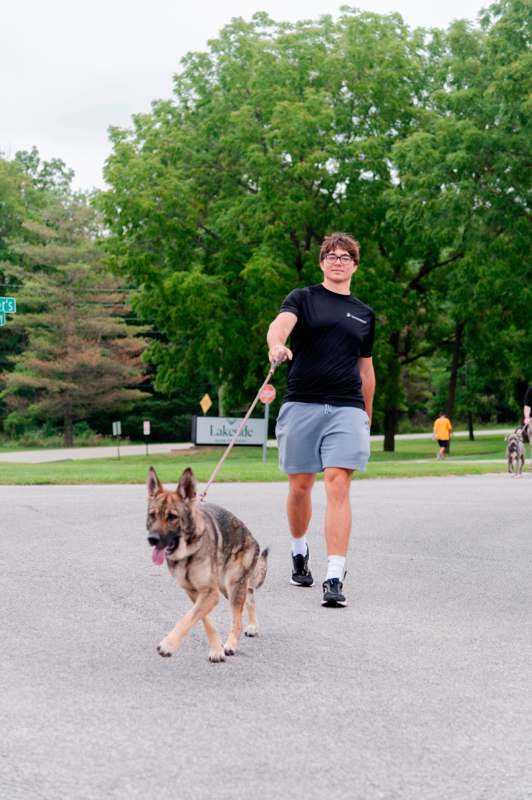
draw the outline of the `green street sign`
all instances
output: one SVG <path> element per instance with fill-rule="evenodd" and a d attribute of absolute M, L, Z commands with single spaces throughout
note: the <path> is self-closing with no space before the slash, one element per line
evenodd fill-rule
<path fill-rule="evenodd" d="M 0 327 L 3 326 L 5 326 L 6 322 L 5 314 L 2 312 L 0 312 Z"/>
<path fill-rule="evenodd" d="M 0 297 L 0 312 L 7 313 L 11 314 L 16 313 L 16 299 L 13 297 Z"/>

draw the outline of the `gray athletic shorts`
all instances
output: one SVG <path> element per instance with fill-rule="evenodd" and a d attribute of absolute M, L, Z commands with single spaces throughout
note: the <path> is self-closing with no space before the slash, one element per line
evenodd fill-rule
<path fill-rule="evenodd" d="M 288 474 L 307 473 L 317 473 L 328 467 L 334 467 L 364 471 L 370 454 L 370 444 L 369 439 L 370 429 L 368 416 L 364 410 L 355 407 L 339 406 L 318 403 L 290 402 L 283 403 L 277 420 L 276 433 L 279 451 L 279 464 L 281 469 Z"/>

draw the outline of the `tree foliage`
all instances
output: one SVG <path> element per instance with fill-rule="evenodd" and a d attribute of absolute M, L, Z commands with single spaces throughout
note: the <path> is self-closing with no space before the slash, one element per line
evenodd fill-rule
<path fill-rule="evenodd" d="M 512 383 L 527 378 L 532 330 L 528 319 L 531 299 L 530 229 L 531 143 L 530 104 L 530 53 L 531 7 L 520 0 L 504 0 L 482 14 L 480 30 L 461 22 L 454 23 L 440 42 L 435 64 L 436 90 L 431 93 L 431 107 L 424 128 L 394 149 L 405 191 L 398 209 L 416 237 L 420 230 L 430 230 L 443 242 L 454 243 L 460 238 L 462 255 L 449 275 L 436 275 L 435 289 L 439 292 L 451 342 L 448 414 L 453 412 L 455 389 L 461 383 L 461 398 L 468 396 L 468 413 L 479 413 L 482 396 L 491 395 L 492 407 L 496 407 L 495 396 L 510 397 Z M 466 374 L 475 385 L 474 392 L 466 388 Z"/>
<path fill-rule="evenodd" d="M 184 380 L 199 366 L 215 384 L 227 386 L 233 407 L 238 405 L 265 369 L 264 334 L 284 295 L 295 286 L 321 280 L 316 258 L 322 238 L 331 229 L 351 229 L 362 241 L 367 254 L 358 293 L 377 308 L 387 327 L 404 327 L 405 299 L 397 272 L 406 267 L 409 281 L 417 274 L 386 216 L 390 203 L 386 193 L 394 186 L 393 145 L 419 127 L 421 103 L 426 82 L 420 49 L 423 45 L 423 34 L 409 31 L 399 18 L 347 11 L 337 23 L 325 17 L 319 23 L 277 24 L 261 13 L 251 23 L 235 20 L 211 45 L 210 53 L 190 54 L 176 80 L 174 101 L 155 104 L 151 115 L 135 116 L 133 131 L 112 130 L 114 149 L 105 173 L 112 188 L 100 200 L 113 235 L 107 242 L 113 265 L 140 287 L 134 306 L 167 335 L 168 347 L 154 347 L 152 357 L 158 365 L 160 386 Z M 382 373 L 391 377 L 397 345 L 389 349 L 390 334 L 381 338 Z M 417 310 L 414 286 L 410 294 Z"/>
<path fill-rule="evenodd" d="M 62 421 L 65 445 L 72 445 L 74 423 L 97 413 L 122 408 L 147 395 L 135 388 L 144 381 L 140 357 L 145 345 L 138 327 L 128 326 L 123 319 L 124 306 L 120 280 L 110 276 L 102 266 L 95 239 L 98 227 L 95 213 L 83 197 L 70 197 L 47 207 L 39 222 L 28 220 L 25 224 L 25 241 L 10 245 L 21 261 L 21 265 L 5 265 L 6 273 L 20 285 L 17 296 L 18 312 L 10 326 L 21 331 L 25 338 L 25 346 L 22 352 L 11 359 L 16 367 L 5 375 L 4 403 L 11 411 L 6 425 L 14 425 L 21 420 Z"/>
<path fill-rule="evenodd" d="M 479 26 L 457 21 L 446 31 L 409 30 L 398 15 L 381 16 L 345 8 L 338 20 L 279 24 L 259 13 L 249 22 L 234 20 L 204 52 L 187 55 L 175 80 L 173 99 L 153 104 L 152 113 L 134 116 L 132 130 L 112 129 L 113 152 L 105 169 L 110 188 L 99 201 L 111 234 L 105 241 L 111 266 L 137 287 L 133 302 L 138 313 L 153 322 L 165 337 L 150 348 L 159 388 L 177 387 L 199 374 L 221 388 L 229 407 L 237 410 L 262 377 L 265 366 L 264 333 L 282 298 L 292 288 L 321 280 L 316 258 L 322 236 L 333 230 L 349 230 L 362 242 L 362 263 L 353 291 L 377 311 L 376 361 L 378 384 L 375 422 L 385 429 L 385 448 L 393 449 L 399 417 L 414 388 L 423 380 L 431 393 L 431 364 L 447 363 L 449 408 L 460 398 L 463 370 L 505 381 L 505 396 L 513 381 L 522 379 L 530 342 L 529 188 L 530 184 L 530 5 L 523 0 L 501 0 L 482 14 Z"/>

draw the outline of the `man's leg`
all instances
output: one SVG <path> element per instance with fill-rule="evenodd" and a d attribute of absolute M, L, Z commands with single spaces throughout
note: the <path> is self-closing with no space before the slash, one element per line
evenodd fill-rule
<path fill-rule="evenodd" d="M 301 586 L 309 586 L 313 585 L 313 579 L 308 567 L 308 547 L 305 536 L 312 515 L 311 491 L 315 481 L 315 473 L 300 473 L 298 474 L 289 474 L 289 491 L 287 503 L 287 513 L 290 530 L 292 537 L 292 556 L 293 566 L 291 584 Z"/>
<path fill-rule="evenodd" d="M 349 493 L 350 489 L 352 470 L 332 467 L 324 469 L 324 477 L 327 500 L 325 523 L 325 530 L 328 560 L 328 567 L 326 579 L 323 586 L 324 590 L 323 605 L 337 606 L 346 604 L 345 597 L 342 592 L 342 584 L 345 568 L 345 564 L 351 528 L 352 517 Z"/>
<path fill-rule="evenodd" d="M 301 473 L 297 474 L 288 475 L 289 483 L 289 493 L 287 503 L 287 511 L 290 530 L 293 538 L 299 539 L 305 535 L 310 521 L 312 512 L 311 493 L 316 477 L 314 473 Z"/>
<path fill-rule="evenodd" d="M 324 477 L 327 500 L 325 523 L 325 531 L 328 556 L 335 555 L 346 557 L 349 540 L 352 519 L 349 493 L 350 489 L 352 470 L 331 467 L 324 470 Z"/>

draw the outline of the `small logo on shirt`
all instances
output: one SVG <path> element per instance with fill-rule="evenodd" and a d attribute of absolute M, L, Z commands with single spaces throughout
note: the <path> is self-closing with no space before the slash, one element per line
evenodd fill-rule
<path fill-rule="evenodd" d="M 358 321 L 359 322 L 365 324 L 366 322 L 366 320 L 364 320 L 354 315 L 349 312 L 347 312 L 346 315 L 348 317 Z"/>

